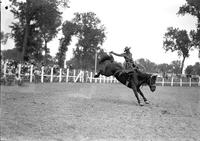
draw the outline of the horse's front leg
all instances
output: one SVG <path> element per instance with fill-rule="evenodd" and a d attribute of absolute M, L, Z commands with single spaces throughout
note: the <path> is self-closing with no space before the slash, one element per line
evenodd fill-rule
<path fill-rule="evenodd" d="M 148 104 L 149 104 L 149 102 L 146 97 L 145 97 L 143 93 L 140 89 L 139 87 L 137 90 L 137 91 L 142 97 L 145 103 Z"/>
<path fill-rule="evenodd" d="M 132 83 L 132 89 L 134 93 L 139 105 L 142 106 L 144 105 L 140 102 L 140 101 L 137 91 L 137 89 L 134 83 Z"/>

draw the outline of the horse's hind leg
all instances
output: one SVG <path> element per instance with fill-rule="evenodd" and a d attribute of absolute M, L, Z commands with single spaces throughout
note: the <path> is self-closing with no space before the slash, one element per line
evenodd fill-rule
<path fill-rule="evenodd" d="M 149 104 L 149 102 L 140 89 L 139 87 L 137 90 L 137 91 L 142 97 L 145 103 L 148 104 Z"/>

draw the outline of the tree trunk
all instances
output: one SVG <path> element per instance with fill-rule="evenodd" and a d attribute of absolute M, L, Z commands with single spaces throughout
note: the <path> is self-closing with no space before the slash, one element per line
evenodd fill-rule
<path fill-rule="evenodd" d="M 200 37 L 200 12 L 198 12 L 198 16 L 197 17 L 198 21 L 197 26 L 197 36 L 196 34 L 197 37 L 195 38 L 199 39 Z M 198 57 L 200 58 L 200 42 L 199 40 L 196 42 L 199 42 L 198 45 L 199 45 L 198 49 L 199 49 Z"/>
<path fill-rule="evenodd" d="M 47 41 L 45 39 L 44 43 L 45 41 L 44 51 L 45 49 L 45 54 L 44 63 L 47 64 Z"/>
<path fill-rule="evenodd" d="M 26 6 L 26 16 L 25 14 L 26 20 L 25 32 L 23 44 L 22 54 L 21 58 L 22 56 L 21 61 L 24 61 L 24 59 L 26 52 L 27 45 L 29 33 L 29 30 L 30 26 L 29 28 L 30 22 L 30 20 L 28 16 L 28 10 L 29 0 L 26 0 L 27 5 Z"/>
<path fill-rule="evenodd" d="M 27 45 L 29 33 L 29 23 L 27 22 L 26 21 L 25 32 L 23 44 L 22 57 L 22 61 L 24 61 L 24 59 L 26 52 Z"/>
<path fill-rule="evenodd" d="M 184 73 L 183 70 L 185 59 L 186 57 L 183 56 L 183 59 L 181 65 L 181 73 L 183 74 Z"/>

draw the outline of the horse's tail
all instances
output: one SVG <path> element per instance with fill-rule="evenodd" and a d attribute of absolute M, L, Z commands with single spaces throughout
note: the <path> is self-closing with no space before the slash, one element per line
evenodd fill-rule
<path fill-rule="evenodd" d="M 99 64 L 101 64 L 108 60 L 112 62 L 114 61 L 114 57 L 111 55 L 107 55 L 103 56 L 99 61 Z"/>

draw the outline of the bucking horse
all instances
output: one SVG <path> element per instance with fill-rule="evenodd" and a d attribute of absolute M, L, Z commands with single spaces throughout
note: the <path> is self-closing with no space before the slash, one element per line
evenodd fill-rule
<path fill-rule="evenodd" d="M 105 55 L 100 59 L 99 64 L 100 68 L 98 73 L 93 77 L 97 78 L 101 75 L 107 76 L 105 77 L 113 76 L 120 82 L 128 87 L 132 89 L 137 99 L 139 105 L 142 106 L 145 104 L 141 103 L 139 98 L 138 93 L 142 96 L 143 99 L 146 104 L 149 104 L 149 102 L 141 90 L 140 87 L 144 85 L 148 85 L 151 91 L 154 92 L 156 89 L 156 82 L 157 76 L 155 75 L 141 72 L 139 69 L 125 70 L 122 65 L 114 61 L 114 59 L 112 55 Z M 130 82 L 127 84 L 126 80 Z"/>

